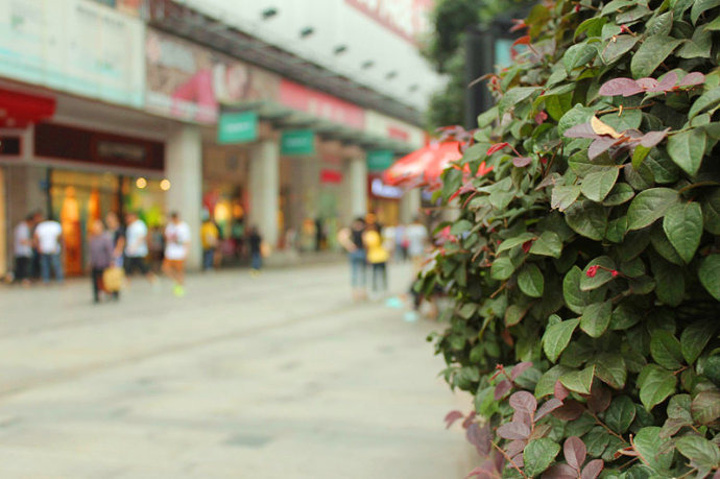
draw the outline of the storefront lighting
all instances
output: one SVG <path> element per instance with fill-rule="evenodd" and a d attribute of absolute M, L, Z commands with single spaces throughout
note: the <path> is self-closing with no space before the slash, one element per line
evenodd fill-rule
<path fill-rule="evenodd" d="M 167 179 L 163 179 L 160 183 L 160 187 L 163 191 L 167 191 L 171 188 L 171 184 L 169 180 Z"/>
<path fill-rule="evenodd" d="M 147 187 L 147 180 L 143 177 L 138 177 L 136 181 L 136 187 L 139 189 L 143 189 Z"/>

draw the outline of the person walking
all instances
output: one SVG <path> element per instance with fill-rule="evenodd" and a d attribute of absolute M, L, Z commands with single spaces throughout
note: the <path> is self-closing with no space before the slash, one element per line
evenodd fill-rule
<path fill-rule="evenodd" d="M 38 246 L 38 250 L 40 255 L 40 266 L 42 281 L 46 284 L 50 284 L 51 269 L 57 282 L 62 283 L 64 279 L 64 274 L 63 267 L 61 263 L 62 237 L 62 227 L 60 223 L 54 220 L 51 216 L 47 216 L 45 220 L 40 222 L 35 229 L 34 238 Z"/>
<path fill-rule="evenodd" d="M 413 267 L 414 274 L 418 274 L 422 266 L 422 262 L 428 245 L 428 239 L 429 237 L 426 226 L 421 223 L 419 218 L 415 217 L 410 225 L 406 227 L 405 235 L 407 240 L 407 249 L 408 255 L 411 259 Z"/>
<path fill-rule="evenodd" d="M 366 225 L 363 218 L 359 217 L 354 220 L 349 228 L 345 228 L 338 233 L 338 240 L 345 250 L 347 251 L 351 269 L 351 279 L 352 297 L 354 301 L 360 301 L 367 298 L 366 281 L 367 257 L 363 237 Z"/>
<path fill-rule="evenodd" d="M 251 276 L 257 276 L 260 274 L 262 267 L 262 237 L 259 232 L 257 227 L 253 226 L 250 231 L 248 240 L 251 257 Z"/>
<path fill-rule="evenodd" d="M 383 243 L 379 225 L 376 222 L 368 225 L 363 236 L 363 241 L 367 250 L 367 260 L 372 268 L 372 290 L 371 299 L 376 300 L 381 298 L 387 291 L 388 286 L 387 273 L 387 262 L 389 258 L 389 254 Z"/>
<path fill-rule="evenodd" d="M 111 235 L 105 231 L 104 226 L 101 220 L 95 220 L 92 224 L 90 230 L 89 245 L 91 277 L 93 292 L 93 303 L 100 303 L 100 293 L 103 289 L 103 275 L 106 269 L 110 267 L 113 263 L 114 257 L 114 250 L 113 241 Z"/>
<path fill-rule="evenodd" d="M 203 252 L 203 271 L 213 270 L 214 266 L 214 261 L 219 239 L 219 231 L 216 225 L 211 219 L 210 215 L 205 209 L 203 212 L 203 223 L 201 227 L 201 240 Z"/>
<path fill-rule="evenodd" d="M 184 283 L 185 277 L 185 261 L 188 254 L 191 235 L 191 232 L 188 224 L 180 220 L 180 216 L 176 211 L 170 214 L 170 220 L 165 230 L 166 245 L 162 269 L 165 274 L 172 279 L 175 283 L 173 290 L 174 295 L 180 297 L 185 295 Z"/>
<path fill-rule="evenodd" d="M 34 225 L 34 214 L 29 215 L 14 228 L 14 248 L 15 270 L 15 280 L 26 287 L 30 285 L 30 280 L 33 254 L 32 233 L 32 229 Z"/>
<path fill-rule="evenodd" d="M 125 245 L 124 251 L 125 259 L 125 271 L 127 275 L 131 275 L 135 271 L 140 271 L 151 283 L 155 281 L 155 275 L 151 272 L 146 260 L 149 252 L 148 247 L 148 229 L 146 225 L 135 212 L 128 212 L 126 216 Z"/>

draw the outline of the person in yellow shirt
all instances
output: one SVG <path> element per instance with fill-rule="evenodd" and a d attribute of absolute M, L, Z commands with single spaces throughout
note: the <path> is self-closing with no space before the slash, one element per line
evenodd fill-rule
<path fill-rule="evenodd" d="M 388 284 L 387 277 L 387 263 L 389 259 L 389 252 L 384 246 L 382 237 L 380 233 L 380 227 L 376 222 L 368 225 L 363 237 L 363 241 L 367 252 L 367 261 L 372 267 L 372 293 L 376 299 L 387 291 Z"/>
<path fill-rule="evenodd" d="M 211 270 L 214 266 L 214 258 L 219 239 L 219 232 L 217 226 L 213 223 L 208 214 L 204 219 L 200 232 L 203 251 L 203 271 Z"/>

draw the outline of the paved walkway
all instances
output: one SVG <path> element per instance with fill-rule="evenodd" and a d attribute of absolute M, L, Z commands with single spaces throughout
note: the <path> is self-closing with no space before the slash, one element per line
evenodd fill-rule
<path fill-rule="evenodd" d="M 142 279 L 135 280 L 118 304 L 91 305 L 89 285 L 85 281 L 30 289 L 0 287 L 0 477 L 11 479 L 40 478 L 46 479 L 227 478 L 359 479 L 462 478 L 473 468 L 473 458 L 460 431 L 444 431 L 442 417 L 452 408 L 468 409 L 469 398 L 454 396 L 436 375 L 444 367 L 424 338 L 437 325 L 424 321 L 405 323 L 402 312 L 379 303 L 354 305 L 350 302 L 345 265 L 328 265 L 290 270 L 271 270 L 252 280 L 244 270 L 190 277 L 187 297 L 177 299 L 170 294 L 170 284 L 162 281 L 155 289 Z M 393 290 L 402 291 L 410 277 L 406 267 L 391 268 Z"/>

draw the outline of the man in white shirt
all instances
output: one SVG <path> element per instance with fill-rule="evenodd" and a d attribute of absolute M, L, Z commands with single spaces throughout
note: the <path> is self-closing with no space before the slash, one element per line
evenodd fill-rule
<path fill-rule="evenodd" d="M 126 213 L 125 248 L 125 265 L 126 273 L 129 275 L 138 270 L 151 281 L 154 281 L 155 277 L 150 270 L 145 260 L 148 254 L 148 229 L 146 225 L 138 216 L 135 212 Z"/>
<path fill-rule="evenodd" d="M 170 216 L 170 220 L 165 230 L 166 245 L 164 259 L 162 268 L 164 273 L 175 281 L 174 294 L 179 297 L 184 295 L 185 260 L 188 254 L 191 235 L 190 229 L 186 222 L 181 221 L 177 212 L 173 212 Z"/>
<path fill-rule="evenodd" d="M 47 285 L 50 281 L 50 270 L 52 270 L 58 283 L 62 283 L 64 276 L 60 255 L 61 251 L 62 235 L 62 229 L 61 224 L 49 217 L 46 220 L 42 221 L 36 226 L 34 236 L 40 256 L 40 267 L 42 280 Z"/>
<path fill-rule="evenodd" d="M 24 220 L 17 225 L 14 231 L 14 246 L 15 268 L 15 280 L 27 287 L 30 283 L 30 272 L 32 261 L 33 252 L 32 247 L 32 236 L 31 232 L 34 225 L 34 215 L 28 215 Z"/>

